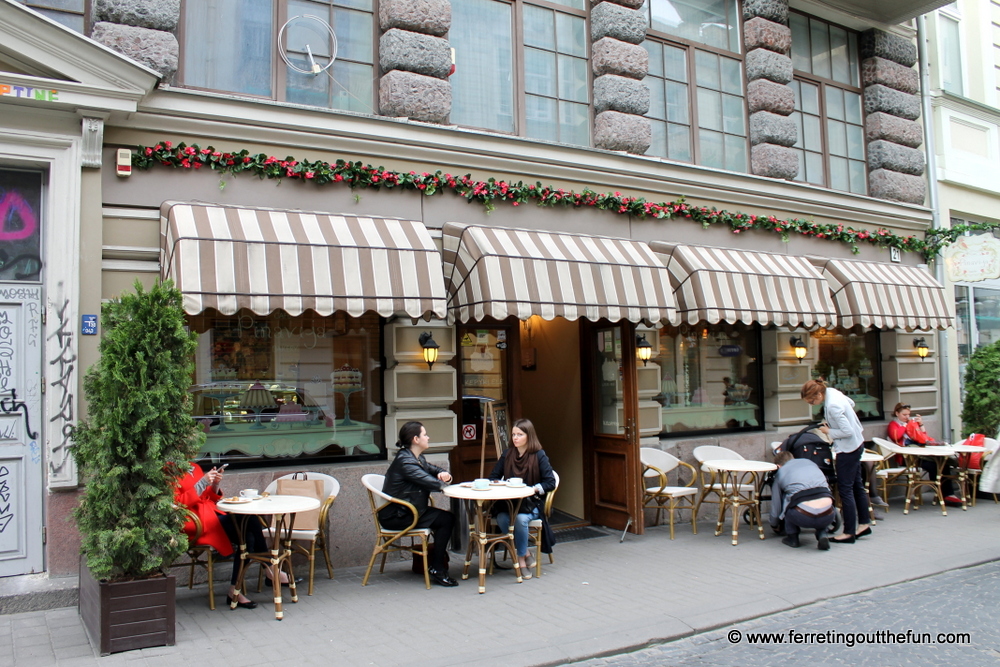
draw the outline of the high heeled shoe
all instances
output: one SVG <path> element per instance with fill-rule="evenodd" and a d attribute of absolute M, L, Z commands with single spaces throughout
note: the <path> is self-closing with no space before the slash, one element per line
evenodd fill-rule
<path fill-rule="evenodd" d="M 258 606 L 256 602 L 252 600 L 248 600 L 247 602 L 241 602 L 237 601 L 236 606 L 240 608 L 250 609 L 254 609 Z M 232 597 L 227 595 L 227 602 L 232 608 L 233 599 Z"/>

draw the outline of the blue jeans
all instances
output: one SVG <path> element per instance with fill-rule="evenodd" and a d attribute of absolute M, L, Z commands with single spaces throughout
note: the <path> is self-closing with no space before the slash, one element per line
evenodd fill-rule
<path fill-rule="evenodd" d="M 516 551 L 519 558 L 527 556 L 528 550 L 528 526 L 529 522 L 540 518 L 540 513 L 537 507 L 529 513 L 519 513 L 517 515 L 514 527 L 514 539 Z M 510 516 L 508 512 L 501 512 L 496 517 L 497 524 L 501 533 L 507 533 L 510 523 Z"/>

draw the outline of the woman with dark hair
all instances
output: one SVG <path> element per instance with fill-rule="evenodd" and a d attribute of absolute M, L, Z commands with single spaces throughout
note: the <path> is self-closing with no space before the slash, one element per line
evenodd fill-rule
<path fill-rule="evenodd" d="M 833 449 L 836 455 L 835 467 L 843 517 L 843 533 L 828 539 L 832 543 L 843 544 L 854 543 L 856 539 L 871 534 L 868 497 L 861 474 L 860 459 L 864 449 L 863 429 L 854 408 L 854 402 L 837 389 L 827 387 L 823 380 L 810 380 L 801 387 L 801 398 L 811 405 L 824 404 L 826 424 L 818 427 L 833 439 Z"/>
<path fill-rule="evenodd" d="M 445 587 L 457 586 L 458 582 L 448 575 L 447 550 L 453 528 L 454 518 L 451 512 L 430 506 L 429 499 L 431 491 L 439 491 L 451 482 L 452 476 L 445 470 L 427 462 L 423 454 L 430 444 L 425 427 L 419 422 L 412 421 L 404 424 L 400 430 L 397 454 L 386 472 L 383 489 L 386 494 L 412 504 L 417 511 L 418 519 L 415 527 L 431 529 L 433 536 L 433 549 L 430 555 L 429 576 L 434 583 Z M 394 503 L 390 503 L 379 510 L 379 520 L 387 529 L 400 530 L 407 528 L 414 520 L 412 512 L 404 506 Z"/>
<path fill-rule="evenodd" d="M 535 519 L 541 519 L 543 523 L 543 552 L 550 553 L 554 539 L 542 512 L 546 494 L 556 489 L 556 478 L 548 458 L 541 446 L 532 422 L 526 419 L 515 420 L 511 432 L 511 439 L 514 446 L 503 452 L 490 474 L 491 479 L 511 479 L 520 478 L 524 484 L 534 488 L 535 494 L 522 500 L 514 525 L 514 538 L 518 561 L 523 579 L 530 579 L 534 560 L 529 560 L 528 547 L 528 524 Z M 507 532 L 510 525 L 510 511 L 500 511 L 495 518 L 501 533 Z"/>

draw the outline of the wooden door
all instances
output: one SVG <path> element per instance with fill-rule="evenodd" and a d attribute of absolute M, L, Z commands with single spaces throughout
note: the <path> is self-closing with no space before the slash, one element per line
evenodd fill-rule
<path fill-rule="evenodd" d="M 624 322 L 615 324 L 583 324 L 581 352 L 584 383 L 584 433 L 585 499 L 590 519 L 593 523 L 624 530 L 628 524 L 630 531 L 639 534 L 643 532 L 640 477 L 639 442 L 637 423 L 638 401 L 636 375 L 635 330 L 631 323 Z"/>

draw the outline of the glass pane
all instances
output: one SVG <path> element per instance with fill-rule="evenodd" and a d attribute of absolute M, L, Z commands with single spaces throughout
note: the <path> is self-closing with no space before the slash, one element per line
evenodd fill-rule
<path fill-rule="evenodd" d="M 624 414 L 618 394 L 620 390 L 622 371 L 622 351 L 623 345 L 621 327 L 598 329 L 594 331 L 594 387 L 593 404 L 595 425 L 595 432 L 599 434 L 624 434 Z"/>
<path fill-rule="evenodd" d="M 456 71 L 450 78 L 452 89 L 452 102 L 451 123 L 505 132 L 514 132 L 513 99 L 512 20 L 510 5 L 489 0 L 464 0 L 452 5 L 452 21 L 449 33 L 449 41 L 456 54 Z M 489 26 L 491 39 L 482 39 L 483 26 Z"/>
<path fill-rule="evenodd" d="M 834 26 L 830 26 L 830 38 L 831 58 L 832 78 L 836 81 L 846 84 L 851 84 L 850 62 L 847 41 L 847 32 L 841 28 Z"/>
<path fill-rule="evenodd" d="M 507 340 L 508 331 L 504 329 L 485 329 L 472 325 L 458 327 L 458 337 L 465 339 L 475 341 L 475 345 L 461 345 L 459 390 L 464 403 L 480 398 L 502 401 L 506 399 L 507 377 L 507 349 L 498 349 L 497 344 Z M 476 410 L 472 410 L 473 415 L 478 413 L 478 419 L 474 417 L 471 421 L 476 421 L 478 428 L 482 427 L 482 415 Z M 463 414 L 467 408 L 463 404 Z"/>
<path fill-rule="evenodd" d="M 719 90 L 721 86 L 719 67 L 719 58 L 717 55 L 703 51 L 696 51 L 696 79 L 697 85 L 715 90 Z"/>
<path fill-rule="evenodd" d="M 802 116 L 801 112 L 796 111 L 792 113 L 790 117 L 796 125 L 797 133 L 797 139 L 793 147 L 801 149 L 804 145 L 804 138 Z"/>
<path fill-rule="evenodd" d="M 814 377 L 821 377 L 831 386 L 848 395 L 855 402 L 855 410 L 861 418 L 882 418 L 880 360 L 878 341 L 879 331 L 868 331 L 861 335 L 836 333 L 823 331 L 810 334 L 817 351 L 817 362 L 813 369 Z M 821 411 L 823 406 L 817 406 Z"/>
<path fill-rule="evenodd" d="M 818 185 L 824 185 L 823 157 L 821 153 L 805 152 L 806 178 L 807 182 Z"/>
<path fill-rule="evenodd" d="M 1000 291 L 976 287 L 973 291 L 973 308 L 975 315 L 978 332 L 977 347 L 991 344 L 1000 339 Z"/>
<path fill-rule="evenodd" d="M 558 55 L 559 98 L 567 100 L 585 103 L 589 102 L 589 86 L 587 72 L 588 60 L 562 55 Z"/>
<path fill-rule="evenodd" d="M 960 95 L 964 94 L 961 63 L 961 49 L 959 23 L 948 17 L 939 14 L 940 38 L 940 45 L 939 49 L 941 62 L 941 87 L 946 91 Z"/>
<path fill-rule="evenodd" d="M 646 115 L 651 118 L 662 119 L 666 119 L 666 107 L 664 85 L 664 80 L 651 76 L 647 76 L 643 81 L 650 91 L 650 107 L 649 111 Z"/>
<path fill-rule="evenodd" d="M 556 100 L 527 94 L 525 98 L 526 112 L 526 127 L 525 134 L 530 137 L 552 141 L 559 141 L 559 125 L 557 117 Z"/>
<path fill-rule="evenodd" d="M 810 19 L 810 31 L 812 66 L 812 72 L 818 76 L 827 78 L 831 78 L 830 48 L 828 29 L 827 24 L 817 20 Z"/>
<path fill-rule="evenodd" d="M 233 317 L 206 314 L 189 318 L 191 329 L 198 334 L 195 383 L 191 388 L 193 413 L 208 436 L 200 454 L 238 462 L 377 455 L 383 451 L 381 404 L 380 325 L 378 316 L 348 317 L 289 316 L 279 312 L 263 317 L 242 309 Z"/>
<path fill-rule="evenodd" d="M 642 44 L 649 56 L 649 66 L 648 71 L 649 75 L 660 77 L 664 76 L 663 67 L 663 45 L 655 41 L 647 39 Z"/>
<path fill-rule="evenodd" d="M 3 214 L 0 220 L 6 237 L 1 246 L 4 253 L 3 262 L 0 266 L 0 281 L 40 281 L 42 268 L 40 239 L 41 233 L 43 176 L 40 172 L 0 169 L 0 199 L 3 203 Z M 10 378 L 10 348 L 5 348 L 0 356 L 4 357 L 0 366 L 0 376 L 5 394 L 7 388 L 6 381 Z M 5 342 L 9 343 L 10 330 L 4 332 Z M 5 321 L 3 329 L 7 329 L 9 323 Z"/>
<path fill-rule="evenodd" d="M 700 127 L 715 130 L 721 130 L 723 126 L 722 119 L 721 96 L 719 93 L 698 88 L 698 122 Z"/>
<path fill-rule="evenodd" d="M 555 11 L 531 5 L 524 5 L 523 29 L 525 45 L 534 46 L 555 51 Z M 488 24 L 482 24 L 480 30 Z"/>
<path fill-rule="evenodd" d="M 822 151 L 822 138 L 820 117 L 808 115 L 803 115 L 803 132 L 800 139 L 805 149 L 813 151 Z"/>
<path fill-rule="evenodd" d="M 690 124 L 689 117 L 688 85 L 684 84 L 672 82 L 666 82 L 666 91 L 667 119 L 673 122 L 686 124 Z"/>
<path fill-rule="evenodd" d="M 969 287 L 955 285 L 956 323 L 955 327 L 958 344 L 958 356 L 959 376 L 963 378 L 966 363 L 967 364 L 972 351 L 970 348 L 971 326 Z"/>
<path fill-rule="evenodd" d="M 578 9 L 585 9 L 586 5 L 586 0 L 548 0 L 556 4 L 563 5 L 571 8 Z"/>
<path fill-rule="evenodd" d="M 745 125 L 746 116 L 742 97 L 738 97 L 730 95 L 722 95 L 723 115 L 723 128 L 726 133 L 740 135 L 742 136 L 746 134 Z"/>
<path fill-rule="evenodd" d="M 864 132 L 862 127 L 857 125 L 846 125 L 847 139 L 847 154 L 851 159 L 865 160 Z"/>
<path fill-rule="evenodd" d="M 794 181 L 801 182 L 805 182 L 804 152 L 802 150 L 792 147 L 796 155 L 798 166 L 798 170 L 797 174 L 793 179 Z"/>
<path fill-rule="evenodd" d="M 725 168 L 730 171 L 739 172 L 747 172 L 747 142 L 745 138 L 735 136 L 725 135 Z"/>
<path fill-rule="evenodd" d="M 651 120 L 651 144 L 646 153 L 648 155 L 663 157 L 668 157 L 667 146 L 667 123 L 656 120 Z"/>
<path fill-rule="evenodd" d="M 742 85 L 743 81 L 743 67 L 741 62 L 727 58 L 720 58 L 721 72 L 721 88 L 723 92 L 730 93 L 736 95 L 742 95 L 743 91 Z"/>
<path fill-rule="evenodd" d="M 844 91 L 838 88 L 827 86 L 824 91 L 826 96 L 826 108 L 827 116 L 832 119 L 841 120 L 845 120 L 844 95 Z"/>
<path fill-rule="evenodd" d="M 582 57 L 587 57 L 587 45 L 586 22 L 584 18 L 561 13 L 556 13 L 556 39 L 559 52 Z"/>
<path fill-rule="evenodd" d="M 326 62 L 332 54 L 333 46 L 333 40 L 325 26 L 326 14 L 324 9 L 324 17 L 319 20 L 306 18 L 315 7 L 314 3 L 303 2 L 294 0 L 289 3 L 288 12 L 290 21 L 285 32 L 286 47 L 289 52 L 303 55 L 307 53 L 307 47 L 314 57 L 322 57 Z M 371 54 L 369 48 L 369 59 Z M 371 29 L 369 24 L 369 34 Z M 340 35 L 337 35 L 339 41 Z"/>
<path fill-rule="evenodd" d="M 72 30 L 84 34 L 84 16 L 81 14 L 67 13 L 59 11 L 35 7 L 35 11 Z"/>
<path fill-rule="evenodd" d="M 860 85 L 859 62 L 857 39 L 857 35 L 852 32 L 848 34 L 849 59 L 849 63 L 851 78 L 850 84 L 856 87 Z"/>
<path fill-rule="evenodd" d="M 810 52 L 809 39 L 808 18 L 803 15 L 793 12 L 789 12 L 788 16 L 792 37 L 791 55 L 793 63 L 793 69 L 811 73 L 812 67 Z"/>
<path fill-rule="evenodd" d="M 271 85 L 273 49 L 261 49 L 260 44 L 273 44 L 272 19 L 273 11 L 272 0 L 220 0 L 213 3 L 187 3 L 185 13 L 184 44 L 181 50 L 183 61 L 183 83 L 190 86 L 270 97 L 272 93 Z M 223 33 L 227 39 L 218 39 Z"/>
<path fill-rule="evenodd" d="M 347 62 L 338 59 L 330 70 L 333 77 L 331 108 L 367 113 L 376 113 L 374 107 L 374 76 L 373 67 L 369 65 Z"/>
<path fill-rule="evenodd" d="M 843 156 L 847 156 L 847 147 L 846 124 L 828 119 L 827 121 L 828 147 L 830 155 Z"/>
<path fill-rule="evenodd" d="M 19 0 L 24 4 L 29 6 L 36 10 L 43 8 L 47 8 L 61 10 L 83 13 L 85 9 L 85 0 Z"/>
<path fill-rule="evenodd" d="M 373 4 L 372 0 L 332 0 L 332 5 L 372 11 L 373 9 Z"/>
<path fill-rule="evenodd" d="M 798 107 L 805 113 L 816 115 L 820 115 L 819 96 L 819 86 L 804 82 L 800 82 L 799 89 L 799 93 L 797 97 Z"/>
<path fill-rule="evenodd" d="M 329 77 L 325 75 L 304 74 L 286 66 L 286 99 L 290 102 L 300 104 L 323 107 L 327 107 L 330 102 L 330 86 L 334 84 Z M 308 70 L 311 64 L 307 59 L 296 54 L 289 54 L 289 61 L 298 68 Z M 314 58 L 315 63 L 323 67 L 329 62 L 327 58 Z M 371 108 L 364 110 L 371 113 Z"/>
<path fill-rule="evenodd" d="M 867 174 L 866 163 L 861 161 L 851 160 L 849 164 L 850 191 L 859 194 L 865 194 L 867 191 Z"/>
<path fill-rule="evenodd" d="M 668 157 L 674 160 L 686 162 L 693 162 L 693 158 L 691 144 L 691 131 L 689 127 L 685 125 L 668 124 Z"/>
<path fill-rule="evenodd" d="M 665 45 L 663 53 L 664 59 L 664 73 L 666 78 L 677 81 L 688 82 L 687 59 L 687 50 Z"/>
<path fill-rule="evenodd" d="M 360 62 L 372 63 L 374 58 L 372 14 L 355 11 L 336 9 L 334 13 L 334 25 L 338 43 L 338 58 L 343 58 Z"/>
<path fill-rule="evenodd" d="M 526 92 L 556 97 L 556 57 L 554 53 L 530 48 L 526 48 L 524 52 L 525 64 L 525 84 Z"/>
<path fill-rule="evenodd" d="M 737 0 L 700 0 L 696 2 L 685 2 L 681 0 L 649 0 L 648 4 L 651 29 L 722 49 L 739 52 L 738 30 Z"/>
<path fill-rule="evenodd" d="M 724 155 L 723 140 L 724 134 L 702 130 L 699 133 L 699 146 L 701 153 L 701 158 L 700 163 L 705 166 L 723 169 L 725 165 Z"/>
<path fill-rule="evenodd" d="M 830 187 L 836 190 L 849 191 L 849 176 L 848 161 L 844 158 L 831 156 L 829 160 L 830 166 Z"/>
<path fill-rule="evenodd" d="M 589 106 L 584 104 L 576 104 L 568 102 L 559 102 L 560 126 L 559 142 L 580 146 L 590 146 L 590 137 Z"/>
<path fill-rule="evenodd" d="M 862 99 L 860 94 L 847 91 L 843 91 L 845 111 L 845 118 L 848 122 L 860 125 L 862 122 Z"/>

